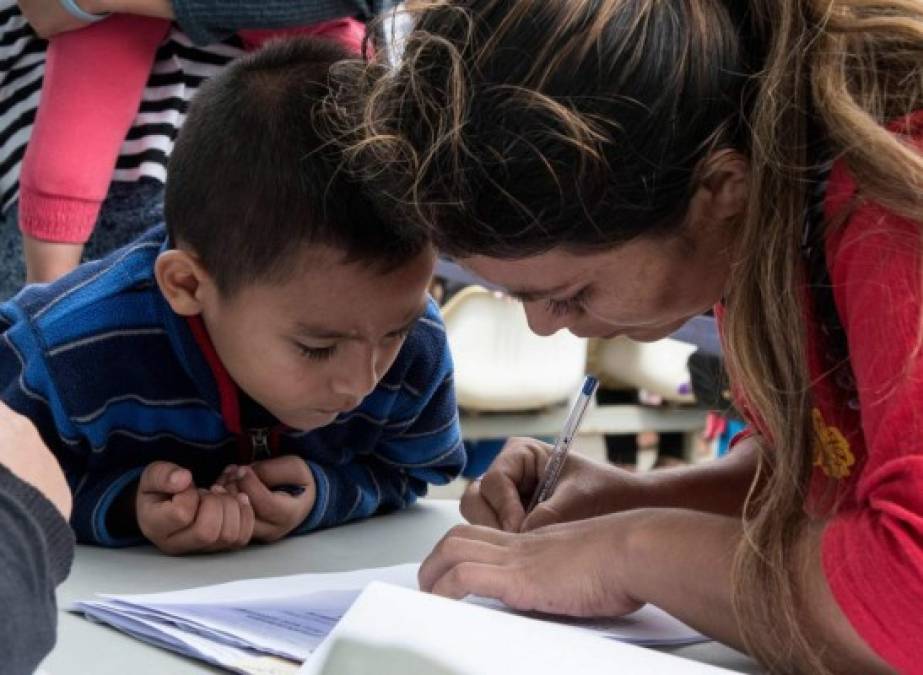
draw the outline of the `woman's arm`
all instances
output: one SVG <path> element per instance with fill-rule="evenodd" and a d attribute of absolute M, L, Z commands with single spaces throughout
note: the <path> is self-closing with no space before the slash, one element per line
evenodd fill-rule
<path fill-rule="evenodd" d="M 554 526 L 526 534 L 512 534 L 481 527 L 461 526 L 450 531 L 420 568 L 420 588 L 457 599 L 469 594 L 498 598 L 514 608 L 580 616 L 602 616 L 628 613 L 650 601 L 705 634 L 738 648 L 744 648 L 731 600 L 731 572 L 734 552 L 742 537 L 739 519 L 712 514 L 676 509 L 644 509 Z M 886 664 L 857 635 L 834 600 L 823 573 L 819 554 L 822 526 L 807 529 L 792 565 L 804 571 L 799 586 L 800 620 L 809 639 L 827 654 L 828 665 L 838 672 L 873 673 L 890 672 Z M 807 664 L 792 663 L 790 671 L 806 672 Z"/>

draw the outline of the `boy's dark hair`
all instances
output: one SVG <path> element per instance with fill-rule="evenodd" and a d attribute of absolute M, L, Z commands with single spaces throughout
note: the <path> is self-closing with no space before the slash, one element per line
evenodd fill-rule
<path fill-rule="evenodd" d="M 170 158 L 165 198 L 165 217 L 171 244 L 188 246 L 197 254 L 222 293 L 231 294 L 247 283 L 258 281 L 284 281 L 292 272 L 299 247 L 308 244 L 328 245 L 344 251 L 346 261 L 364 263 L 384 273 L 412 260 L 428 243 L 423 230 L 381 218 L 360 184 L 343 170 L 337 143 L 329 142 L 317 121 L 318 104 L 328 93 L 328 74 L 333 63 L 352 57 L 348 51 L 334 42 L 315 38 L 293 38 L 274 42 L 240 59 L 204 85 L 193 102 Z"/>

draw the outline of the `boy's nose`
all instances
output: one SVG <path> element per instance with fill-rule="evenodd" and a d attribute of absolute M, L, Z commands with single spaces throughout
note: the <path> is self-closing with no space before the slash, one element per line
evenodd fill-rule
<path fill-rule="evenodd" d="M 335 394 L 346 399 L 344 407 L 354 407 L 374 389 L 378 381 L 378 375 L 376 366 L 377 356 L 375 349 L 363 349 L 345 365 L 343 369 L 334 376 L 332 382 L 332 387 Z"/>

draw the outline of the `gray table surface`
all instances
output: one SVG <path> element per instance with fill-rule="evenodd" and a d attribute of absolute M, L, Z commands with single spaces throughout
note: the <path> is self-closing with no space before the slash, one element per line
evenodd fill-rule
<path fill-rule="evenodd" d="M 110 550 L 84 546 L 79 547 L 71 576 L 58 590 L 60 615 L 58 643 L 41 668 L 48 675 L 151 675 L 222 672 L 208 666 L 147 645 L 106 627 L 94 624 L 65 611 L 74 601 L 92 598 L 95 593 L 141 593 L 174 590 L 249 578 L 278 576 L 311 572 L 329 572 L 421 561 L 446 530 L 461 521 L 456 500 L 424 500 L 406 511 L 264 546 L 254 546 L 236 553 L 172 558 L 160 554 L 150 547 Z M 746 656 L 719 644 L 711 642 L 693 646 L 664 650 L 679 656 L 746 673 L 761 672 L 756 664 Z"/>

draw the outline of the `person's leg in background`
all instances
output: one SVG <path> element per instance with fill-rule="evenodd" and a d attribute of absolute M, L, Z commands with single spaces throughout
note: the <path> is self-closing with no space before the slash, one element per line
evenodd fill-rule
<path fill-rule="evenodd" d="M 163 222 L 163 184 L 156 180 L 142 177 L 138 182 L 116 182 L 111 184 L 108 195 L 102 206 L 98 220 L 92 236 L 84 250 L 83 261 L 97 259 L 128 243 L 151 227 Z M 22 246 L 22 239 L 18 225 L 16 205 L 12 205 L 4 214 L 0 223 L 0 301 L 10 298 L 20 290 L 25 280 L 25 269 Z"/>
<path fill-rule="evenodd" d="M 663 432 L 658 435 L 658 439 L 656 443 L 658 452 L 655 468 L 663 468 L 687 463 L 684 453 L 685 435 L 680 432 Z"/>
<path fill-rule="evenodd" d="M 610 463 L 633 471 L 637 464 L 638 438 L 636 434 L 608 434 L 604 436 L 607 458 Z M 620 389 L 604 389 L 600 388 L 596 395 L 598 405 L 618 405 L 623 404 L 636 405 L 638 401 L 637 391 Z"/>

